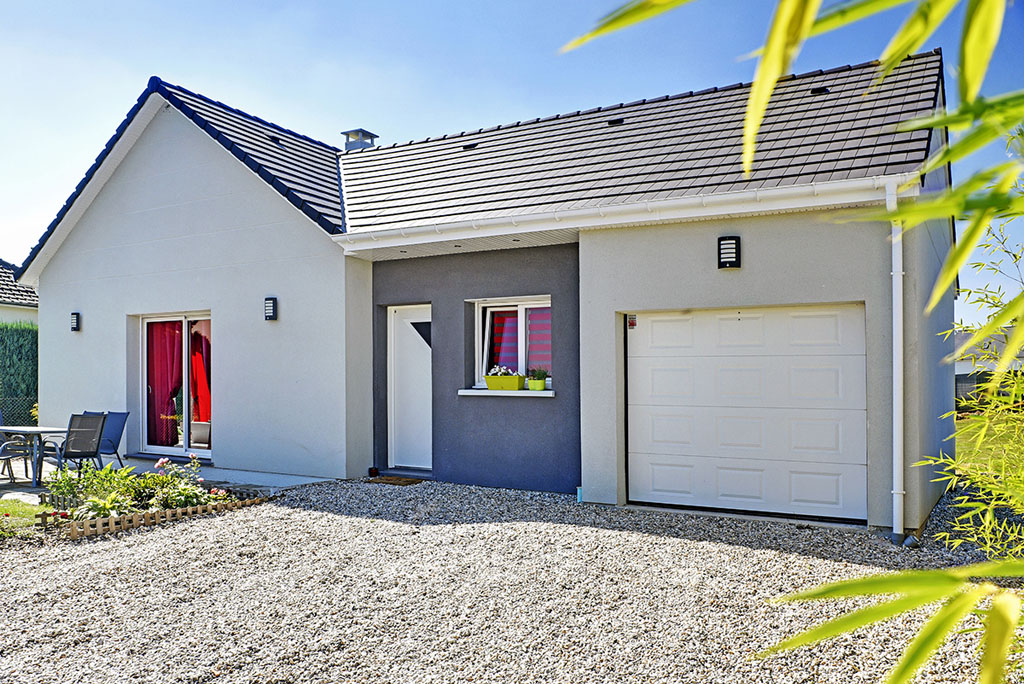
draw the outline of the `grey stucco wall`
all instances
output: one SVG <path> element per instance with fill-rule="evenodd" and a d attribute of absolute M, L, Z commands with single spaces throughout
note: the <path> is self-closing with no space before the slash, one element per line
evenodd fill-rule
<path fill-rule="evenodd" d="M 432 308 L 433 448 L 433 477 L 443 481 L 534 490 L 573 492 L 580 482 L 579 334 L 578 245 L 566 245 L 378 262 L 373 265 L 373 395 L 374 459 L 379 468 L 387 465 L 387 306 L 430 303 Z M 552 302 L 553 398 L 458 396 L 458 390 L 472 386 L 474 378 L 474 314 L 471 299 L 550 294 Z"/>
<path fill-rule="evenodd" d="M 624 429 L 622 313 L 700 308 L 863 302 L 865 307 L 867 370 L 868 512 L 870 525 L 886 525 L 891 519 L 891 305 L 889 226 L 884 223 L 836 224 L 817 214 L 805 213 L 653 227 L 589 231 L 580 234 L 581 348 L 581 405 L 583 492 L 587 501 L 623 504 L 626 500 Z M 741 235 L 744 267 L 735 271 L 717 269 L 717 236 Z M 609 370 L 615 369 L 616 382 L 610 382 Z"/>
<path fill-rule="evenodd" d="M 942 263 L 954 243 L 950 218 L 926 223 L 904 234 L 905 295 L 904 332 L 906 353 L 904 373 L 907 411 L 905 425 L 905 514 L 908 530 L 922 525 L 943 491 L 942 483 L 934 482 L 935 473 L 932 468 L 912 465 L 924 457 L 955 453 L 955 441 L 949 438 L 955 430 L 953 417 L 940 418 L 954 409 L 955 379 L 955 364 L 944 361 L 955 349 L 954 338 L 943 334 L 952 328 L 954 319 L 954 299 L 950 292 L 930 314 L 924 312 Z M 948 186 L 947 168 L 942 168 L 926 176 L 922 191 L 926 194 L 941 191 Z M 941 143 L 940 135 L 934 134 L 930 153 L 936 153 Z"/>
<path fill-rule="evenodd" d="M 622 314 L 628 312 L 747 306 L 863 302 L 866 309 L 868 525 L 886 527 L 892 522 L 892 333 L 890 226 L 886 223 L 833 223 L 825 215 L 806 213 L 674 225 L 581 232 L 580 240 L 582 485 L 586 501 L 621 504 L 626 502 Z M 951 326 L 953 297 L 948 297 L 930 317 L 922 313 L 942 256 L 949 245 L 949 225 L 925 226 L 907 235 L 905 246 L 905 398 L 906 524 L 909 530 L 922 524 L 939 494 L 928 470 L 911 466 L 923 454 L 936 453 L 953 427 L 938 418 L 952 407 L 952 367 L 941 364 L 941 358 L 952 349 L 936 333 Z M 719 271 L 716 259 L 717 236 L 734 234 L 742 237 L 743 269 Z M 608 383 L 609 369 L 614 369 L 616 382 Z"/>

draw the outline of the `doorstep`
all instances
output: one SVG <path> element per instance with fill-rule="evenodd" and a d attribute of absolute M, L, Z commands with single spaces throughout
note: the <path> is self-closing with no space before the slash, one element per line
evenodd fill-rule
<path fill-rule="evenodd" d="M 433 480 L 432 470 L 409 468 L 381 468 L 379 471 L 379 476 L 386 476 L 425 480 Z"/>

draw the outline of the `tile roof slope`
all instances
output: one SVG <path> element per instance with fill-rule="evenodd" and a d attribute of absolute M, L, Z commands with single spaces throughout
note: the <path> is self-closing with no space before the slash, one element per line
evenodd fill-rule
<path fill-rule="evenodd" d="M 0 304 L 34 307 L 38 307 L 38 295 L 32 288 L 18 284 L 13 277 L 16 266 L 0 259 Z"/>
<path fill-rule="evenodd" d="M 740 167 L 742 127 L 749 85 L 743 84 L 601 108 L 415 142 L 341 153 L 347 231 L 410 227 L 662 200 L 698 194 L 748 190 L 910 172 L 927 157 L 930 131 L 895 133 L 895 123 L 933 111 L 941 88 L 941 54 L 937 51 L 910 57 L 878 87 L 872 90 L 877 62 L 787 77 L 778 84 L 759 136 L 758 154 L 751 178 L 743 179 Z"/>
<path fill-rule="evenodd" d="M 337 158 L 338 148 L 297 133 L 181 87 L 161 81 L 154 84 L 156 90 L 247 165 L 329 233 L 341 232 L 343 221 L 342 206 L 339 187 Z"/>

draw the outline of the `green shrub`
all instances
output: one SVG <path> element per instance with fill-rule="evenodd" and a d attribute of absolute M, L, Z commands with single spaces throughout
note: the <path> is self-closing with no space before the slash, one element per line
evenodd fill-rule
<path fill-rule="evenodd" d="M 38 393 L 38 327 L 32 323 L 18 322 L 16 323 L 0 323 L 0 397 L 36 397 Z"/>
<path fill-rule="evenodd" d="M 156 462 L 158 472 L 136 475 L 133 468 L 114 469 L 110 463 L 100 470 L 87 463 L 79 470 L 63 467 L 48 478 L 44 484 L 52 495 L 84 499 L 84 503 L 74 512 L 77 518 L 91 518 L 125 514 L 132 511 L 188 507 L 234 500 L 224 489 L 207 489 L 200 474 L 199 460 L 194 458 L 185 466 L 180 466 L 165 458 Z"/>

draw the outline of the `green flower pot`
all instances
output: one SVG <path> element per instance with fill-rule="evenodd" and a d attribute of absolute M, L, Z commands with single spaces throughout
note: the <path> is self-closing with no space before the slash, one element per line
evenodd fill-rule
<path fill-rule="evenodd" d="M 515 391 L 524 389 L 525 377 L 516 375 L 517 376 L 485 376 L 485 381 L 489 390 Z"/>
<path fill-rule="evenodd" d="M 546 389 L 546 380 L 541 380 L 529 379 L 527 383 L 529 390 L 536 391 L 541 391 Z"/>

